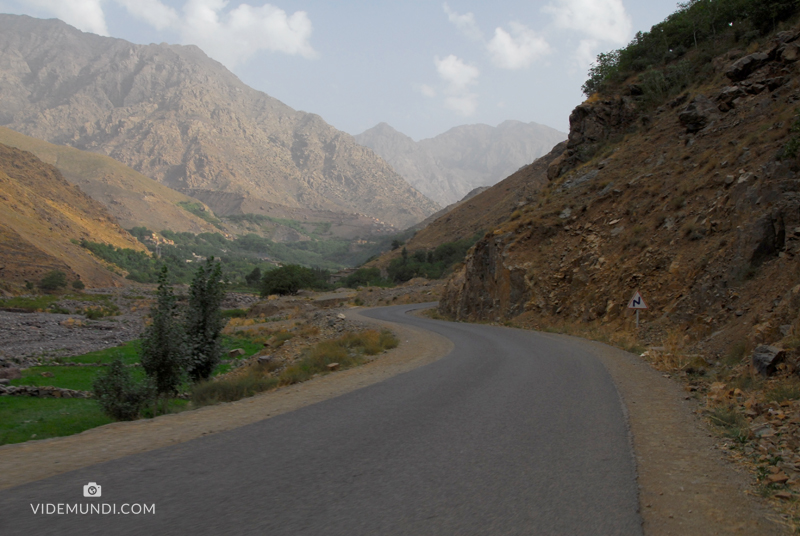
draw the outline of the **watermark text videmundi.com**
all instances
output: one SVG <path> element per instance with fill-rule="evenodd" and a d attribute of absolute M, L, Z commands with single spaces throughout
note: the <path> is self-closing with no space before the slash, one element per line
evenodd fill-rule
<path fill-rule="evenodd" d="M 120 515 L 138 515 L 155 514 L 155 504 L 125 503 L 118 505 L 114 503 L 89 502 L 85 503 L 42 503 L 30 504 L 33 514 L 38 515 Z M 83 486 L 83 497 L 97 498 L 102 496 L 102 487 L 93 481 Z"/>

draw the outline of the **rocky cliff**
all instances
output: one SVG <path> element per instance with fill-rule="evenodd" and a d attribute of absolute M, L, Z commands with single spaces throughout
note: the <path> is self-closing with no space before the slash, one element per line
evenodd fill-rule
<path fill-rule="evenodd" d="M 137 45 L 125 41 L 83 33 L 57 20 L 39 20 L 24 16 L 0 15 L 0 124 L 33 137 L 107 155 L 176 190 L 214 190 L 243 194 L 285 206 L 366 214 L 399 227 L 413 225 L 438 209 L 437 205 L 409 186 L 388 164 L 370 150 L 355 143 L 352 137 L 331 127 L 317 115 L 295 111 L 279 101 L 249 87 L 195 46 Z"/>
<path fill-rule="evenodd" d="M 548 152 L 552 147 L 565 139 L 566 134 L 536 123 L 524 123 L 517 121 L 505 121 L 496 127 L 480 124 L 458 126 L 436 137 L 415 142 L 384 122 L 354 137 L 357 142 L 372 149 L 383 158 L 416 189 L 442 205 L 449 205 L 458 201 L 475 188 L 491 186 Z"/>
<path fill-rule="evenodd" d="M 540 166 L 533 180 L 550 181 L 532 200 L 481 239 L 449 282 L 440 303 L 441 312 L 454 318 L 476 320 L 514 320 L 524 325 L 543 326 L 566 322 L 631 329 L 632 315 L 625 305 L 637 289 L 650 307 L 643 314 L 643 340 L 660 340 L 669 333 L 709 354 L 721 354 L 736 341 L 773 343 L 795 337 L 800 324 L 800 164 L 798 160 L 800 81 L 796 60 L 800 49 L 800 31 L 783 32 L 749 53 L 734 50 L 711 61 L 712 73 L 677 97 L 653 110 L 629 95 L 597 96 L 572 113 L 569 141 L 547 167 Z"/>
<path fill-rule="evenodd" d="M 106 243 L 117 247 L 146 251 L 144 247 L 118 225 L 115 218 L 99 203 L 65 180 L 57 169 L 43 162 L 30 153 L 0 144 L 0 281 L 9 284 L 20 285 L 26 281 L 35 282 L 50 270 L 59 270 L 67 274 L 69 280 L 81 279 L 86 286 L 121 286 L 124 280 L 110 271 L 87 250 L 74 243 L 82 239 Z"/>

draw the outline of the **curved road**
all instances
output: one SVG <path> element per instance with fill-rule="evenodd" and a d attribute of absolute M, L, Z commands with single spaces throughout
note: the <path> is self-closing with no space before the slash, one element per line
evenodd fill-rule
<path fill-rule="evenodd" d="M 555 535 L 641 535 L 635 469 L 622 403 L 608 373 L 594 356 L 568 343 L 532 332 L 490 326 L 433 321 L 404 314 L 421 304 L 369 310 L 364 316 L 418 326 L 448 337 L 456 346 L 449 355 L 429 365 L 336 398 L 226 432 L 97 465 L 0 492 L 0 534 L 254 534 L 277 535 L 493 535 L 516 534 Z M 41 509 L 57 509 L 60 502 L 64 511 L 73 505 L 102 504 L 136 510 L 138 504 L 155 505 L 155 515 L 41 514 Z M 102 485 L 102 498 L 83 498 L 83 486 L 91 481 Z"/>

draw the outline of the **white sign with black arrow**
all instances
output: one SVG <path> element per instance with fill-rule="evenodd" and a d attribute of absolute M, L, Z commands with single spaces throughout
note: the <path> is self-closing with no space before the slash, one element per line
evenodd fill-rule
<path fill-rule="evenodd" d="M 645 302 L 638 289 L 634 294 L 629 303 L 627 308 L 636 310 L 636 327 L 638 330 L 639 324 L 639 311 L 643 309 L 647 309 L 648 307 Z"/>

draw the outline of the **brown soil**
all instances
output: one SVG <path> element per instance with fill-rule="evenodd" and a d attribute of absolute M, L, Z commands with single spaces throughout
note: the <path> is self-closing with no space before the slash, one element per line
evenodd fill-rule
<path fill-rule="evenodd" d="M 627 408 L 640 488 L 640 505 L 646 535 L 750 535 L 789 534 L 788 526 L 768 506 L 766 502 L 753 494 L 749 477 L 725 458 L 715 445 L 714 439 L 696 413 L 697 402 L 687 397 L 678 383 L 665 378 L 640 358 L 612 347 L 576 338 L 572 340 L 598 356 L 610 372 Z M 452 350 L 452 344 L 440 336 L 410 327 L 392 324 L 392 328 L 402 341 L 400 346 L 367 365 L 317 378 L 299 385 L 287 387 L 236 402 L 153 419 L 107 425 L 72 436 L 0 447 L 0 490 L 102 462 L 194 439 L 207 434 L 221 432 L 284 413 L 352 391 L 436 360 Z M 357 321 L 376 322 L 350 311 L 348 317 Z"/>

